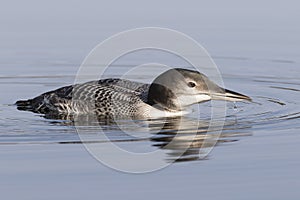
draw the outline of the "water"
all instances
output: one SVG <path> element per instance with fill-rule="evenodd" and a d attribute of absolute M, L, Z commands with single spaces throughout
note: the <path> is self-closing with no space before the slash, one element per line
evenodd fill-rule
<path fill-rule="evenodd" d="M 136 11 L 144 16 L 142 18 L 132 12 L 134 8 L 118 9 L 118 13 L 128 16 L 120 21 L 118 15 L 111 16 L 107 8 L 113 5 L 105 5 L 101 13 L 97 11 L 100 6 L 81 5 L 86 15 L 78 15 L 79 10 L 70 8 L 68 17 L 64 17 L 66 5 L 59 6 L 55 16 L 47 10 L 57 7 L 53 4 L 37 5 L 38 10 L 32 10 L 42 18 L 37 18 L 20 9 L 18 12 L 28 24 L 21 23 L 18 16 L 7 18 L 4 30 L 1 34 L 0 109 L 0 158 L 1 196 L 6 199 L 87 199 L 102 198 L 117 199 L 198 198 L 221 199 L 297 199 L 300 194 L 298 189 L 300 185 L 299 132 L 300 105 L 299 28 L 296 24 L 299 15 L 294 4 L 274 5 L 273 11 L 268 9 L 268 4 L 259 2 L 260 8 L 250 5 L 242 5 L 232 2 L 222 6 L 228 8 L 223 10 L 209 3 L 192 7 L 184 12 L 180 9 L 183 5 L 176 3 L 170 9 L 157 8 L 160 12 L 151 17 L 151 12 L 144 7 Z M 141 121 L 134 122 L 139 125 L 139 130 L 126 120 L 118 122 L 134 136 L 122 132 L 114 123 L 104 123 L 104 132 L 118 145 L 131 151 L 142 152 L 157 150 L 163 153 L 165 163 L 178 161 L 162 170 L 145 174 L 135 175 L 118 172 L 101 164 L 88 153 L 81 142 L 74 126 L 69 119 L 55 119 L 32 113 L 19 111 L 12 105 L 16 100 L 30 98 L 44 92 L 66 85 L 72 84 L 81 61 L 94 46 L 114 33 L 131 27 L 153 25 L 151 21 L 157 26 L 173 28 L 188 34 L 204 45 L 212 55 L 221 72 L 226 88 L 243 93 L 253 98 L 253 103 L 228 103 L 226 121 L 221 137 L 216 137 L 214 132 L 209 133 L 212 143 L 217 142 L 216 146 L 208 156 L 202 158 L 200 148 L 203 144 L 203 134 L 199 133 L 186 154 L 177 160 L 178 153 L 190 140 L 188 130 L 171 146 L 165 147 L 174 136 L 177 121 L 171 120 L 162 132 L 145 132 Z M 162 61 L 176 67 L 181 67 L 185 64 L 169 56 L 160 57 L 156 53 L 139 55 L 126 60 L 120 60 L 107 75 L 117 76 L 131 66 L 152 61 Z M 205 111 L 210 109 L 210 104 L 206 103 L 200 106 L 203 111 L 200 120 L 186 119 L 185 126 L 190 131 L 189 127 L 196 121 L 200 130 L 206 127 L 209 115 L 205 115 Z M 149 82 L 151 78 L 148 73 L 143 74 L 139 73 L 129 77 L 144 82 Z M 96 145 L 106 145 L 103 141 L 96 140 L 94 132 L 89 132 L 90 140 Z M 14 5 L 6 4 L 11 9 L 3 10 L 2 15 L 10 17 Z M 170 18 L 178 13 L 183 13 L 175 22 Z M 151 126 L 153 131 L 163 123 L 159 122 Z M 148 4 L 149 9 L 153 11 L 156 7 Z M 116 156 L 107 150 L 106 155 Z"/>

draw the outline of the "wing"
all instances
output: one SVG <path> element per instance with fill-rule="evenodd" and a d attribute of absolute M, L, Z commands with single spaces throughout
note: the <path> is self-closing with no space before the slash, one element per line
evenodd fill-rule
<path fill-rule="evenodd" d="M 64 87 L 48 92 L 29 100 L 16 102 L 19 110 L 27 110 L 39 113 L 49 114 L 50 113 L 88 113 L 95 112 L 102 115 L 115 114 L 122 113 L 127 115 L 135 112 L 136 104 L 146 102 L 148 91 L 150 85 L 121 79 L 105 79 L 97 81 L 91 81 L 86 83 L 73 85 Z"/>
<path fill-rule="evenodd" d="M 76 103 L 73 107 L 78 108 L 85 113 L 89 111 L 92 111 L 100 115 L 118 115 L 133 116 L 140 104 L 145 104 L 147 98 L 148 90 L 151 85 L 120 79 L 105 79 L 97 82 L 89 82 L 85 84 L 74 87 L 73 92 L 73 103 Z M 80 102 L 89 102 L 89 104 L 81 105 L 80 106 Z"/>

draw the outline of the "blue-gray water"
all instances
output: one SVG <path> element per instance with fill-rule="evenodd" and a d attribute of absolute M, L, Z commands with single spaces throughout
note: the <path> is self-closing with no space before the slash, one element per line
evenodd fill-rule
<path fill-rule="evenodd" d="M 297 2 L 289 1 L 279 4 L 271 1 L 244 3 L 237 1 L 227 1 L 221 4 L 201 3 L 148 2 L 142 4 L 138 1 L 117 6 L 116 2 L 105 4 L 95 2 L 85 3 L 77 1 L 63 2 L 57 1 L 43 2 L 31 0 L 22 2 L 8 2 L 0 8 L 0 19 L 2 27 L 0 34 L 0 95 L 0 184 L 1 198 L 7 199 L 168 199 L 196 198 L 215 199 L 299 199 L 300 174 L 298 170 L 300 165 L 300 138 L 299 131 L 300 105 L 299 100 L 300 92 L 300 42 L 299 15 Z M 224 131 L 219 143 L 205 160 L 178 162 L 164 169 L 147 174 L 135 175 L 117 172 L 99 163 L 87 152 L 82 144 L 72 143 L 79 140 L 76 130 L 68 121 L 48 119 L 34 113 L 18 111 L 15 106 L 11 106 L 16 100 L 30 98 L 49 90 L 73 83 L 80 63 L 93 47 L 108 37 L 123 30 L 144 26 L 158 26 L 170 28 L 186 33 L 204 46 L 213 57 L 221 72 L 226 87 L 251 96 L 255 103 L 244 103 L 228 104 L 228 125 Z M 158 135 L 150 140 L 131 141 L 121 142 L 123 147 L 138 150 L 152 150 L 159 149 L 164 137 Z M 150 61 L 158 55 L 151 55 L 150 59 L 145 55 L 119 63 L 109 74 L 119 73 L 122 67 Z M 123 141 L 128 137 L 112 127 L 113 139 Z M 147 82 L 148 75 L 139 74 L 133 78 Z M 180 63 L 176 63 L 172 60 L 163 60 L 180 68 Z M 165 149 L 167 158 L 173 158 Z"/>

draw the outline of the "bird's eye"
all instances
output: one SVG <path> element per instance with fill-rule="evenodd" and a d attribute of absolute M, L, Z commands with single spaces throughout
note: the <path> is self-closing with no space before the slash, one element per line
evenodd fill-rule
<path fill-rule="evenodd" d="M 196 86 L 197 85 L 193 82 L 188 82 L 188 86 L 192 88 Z"/>

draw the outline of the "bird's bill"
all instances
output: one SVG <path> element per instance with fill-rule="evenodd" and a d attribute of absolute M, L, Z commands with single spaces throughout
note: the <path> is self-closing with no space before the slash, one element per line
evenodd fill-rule
<path fill-rule="evenodd" d="M 251 101 L 251 98 L 247 96 L 230 90 L 224 89 L 224 93 L 213 93 L 210 95 L 213 101 L 214 100 L 218 100 L 233 101 Z"/>

